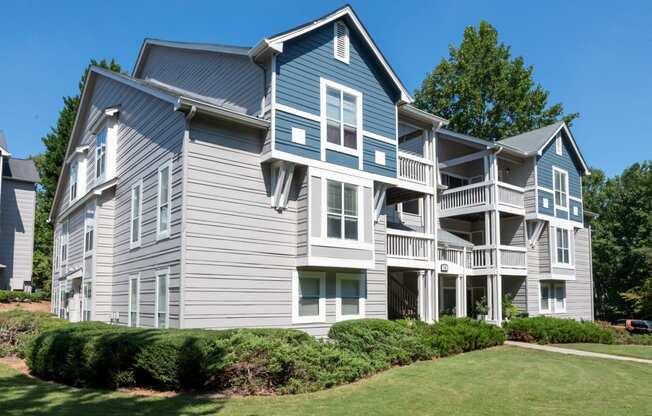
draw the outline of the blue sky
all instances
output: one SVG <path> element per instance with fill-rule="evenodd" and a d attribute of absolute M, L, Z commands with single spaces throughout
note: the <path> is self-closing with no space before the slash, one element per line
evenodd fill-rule
<path fill-rule="evenodd" d="M 610 175 L 616 174 L 629 164 L 652 157 L 652 1 L 629 1 L 616 6 L 613 2 L 585 1 L 540 1 L 536 3 L 519 1 L 352 1 L 353 7 L 410 91 L 418 87 L 424 77 L 448 51 L 448 44 L 459 44 L 464 28 L 485 19 L 496 27 L 502 41 L 512 46 L 513 55 L 522 55 L 535 69 L 534 76 L 550 93 L 550 103 L 562 102 L 567 112 L 581 112 L 572 130 L 590 165 L 602 168 Z M 0 129 L 4 130 L 15 158 L 43 151 L 41 139 L 56 121 L 64 96 L 76 93 L 81 72 L 90 59 L 114 58 L 130 72 L 144 37 L 174 40 L 210 42 L 251 46 L 263 37 L 305 22 L 341 6 L 340 2 L 312 1 L 249 1 L 231 2 L 205 1 L 114 1 L 108 2 L 91 1 L 77 2 L 11 2 L 2 5 L 3 22 L 0 26 L 0 93 L 2 97 L 0 112 Z"/>

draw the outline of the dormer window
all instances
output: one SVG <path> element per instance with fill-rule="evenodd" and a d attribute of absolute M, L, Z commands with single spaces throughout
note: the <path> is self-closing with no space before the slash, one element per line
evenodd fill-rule
<path fill-rule="evenodd" d="M 95 153 L 96 157 L 95 159 L 96 181 L 100 181 L 105 178 L 106 168 L 106 158 L 107 136 L 107 128 L 105 127 L 97 133 L 96 138 L 96 148 Z"/>
<path fill-rule="evenodd" d="M 558 155 L 562 155 L 563 151 L 563 144 L 561 135 L 558 135 L 555 140 L 555 144 L 556 154 Z"/>
<path fill-rule="evenodd" d="M 334 25 L 334 57 L 339 60 L 348 64 L 349 62 L 349 51 L 350 47 L 349 34 L 348 27 L 342 22 L 336 22 Z"/>

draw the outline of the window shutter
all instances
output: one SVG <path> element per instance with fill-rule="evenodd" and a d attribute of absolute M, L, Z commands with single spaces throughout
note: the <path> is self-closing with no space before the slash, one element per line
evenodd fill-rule
<path fill-rule="evenodd" d="M 348 28 L 344 23 L 340 22 L 335 22 L 335 34 L 334 38 L 335 42 L 334 48 L 335 58 L 336 58 L 345 62 L 348 63 L 349 59 L 349 43 Z"/>

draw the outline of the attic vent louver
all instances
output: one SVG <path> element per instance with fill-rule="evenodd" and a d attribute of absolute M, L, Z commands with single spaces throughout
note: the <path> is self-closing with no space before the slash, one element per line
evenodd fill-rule
<path fill-rule="evenodd" d="M 347 26 L 341 22 L 336 22 L 334 26 L 334 54 L 335 58 L 346 63 L 349 63 L 349 35 Z"/>

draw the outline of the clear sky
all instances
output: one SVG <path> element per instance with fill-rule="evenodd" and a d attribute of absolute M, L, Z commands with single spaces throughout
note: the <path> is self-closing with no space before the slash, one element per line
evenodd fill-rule
<path fill-rule="evenodd" d="M 387 58 L 410 91 L 418 87 L 424 77 L 448 51 L 448 44 L 459 44 L 465 27 L 485 19 L 496 27 L 502 41 L 512 46 L 513 55 L 522 55 L 535 69 L 534 78 L 550 92 L 550 103 L 562 102 L 567 112 L 580 112 L 581 116 L 574 124 L 573 132 L 589 164 L 604 169 L 611 176 L 632 163 L 652 158 L 652 1 L 638 0 L 623 2 L 603 1 L 414 1 L 351 1 L 354 8 Z M 7 2 L 2 5 L 2 23 L 0 27 L 0 126 L 5 132 L 14 157 L 25 157 L 43 150 L 41 139 L 56 122 L 63 96 L 76 94 L 81 73 L 90 59 L 114 58 L 130 72 L 144 37 L 172 40 L 207 42 L 251 46 L 264 37 L 316 18 L 339 7 L 345 3 L 320 1 L 120 1 L 86 1 L 80 2 Z"/>

